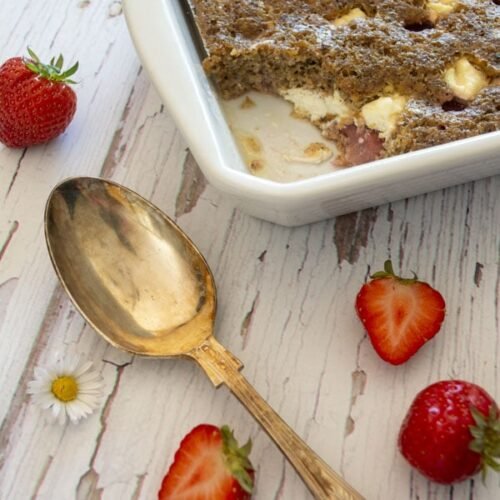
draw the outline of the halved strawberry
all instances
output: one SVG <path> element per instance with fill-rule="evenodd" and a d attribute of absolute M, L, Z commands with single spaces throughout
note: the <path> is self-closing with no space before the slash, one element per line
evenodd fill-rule
<path fill-rule="evenodd" d="M 418 280 L 417 276 L 407 279 L 396 276 L 393 270 L 391 261 L 387 260 L 384 265 L 384 271 L 378 272 L 371 276 L 372 280 L 363 286 L 357 296 L 355 305 L 357 313 L 368 333 L 371 341 L 376 351 L 382 359 L 392 364 L 397 365 L 406 361 L 425 343 L 437 334 L 445 317 L 445 302 L 441 294 L 426 283 Z"/>
<path fill-rule="evenodd" d="M 193 429 L 182 441 L 175 455 L 174 460 L 162 483 L 158 496 L 159 500 L 245 500 L 250 499 L 253 486 L 253 480 L 254 470 L 248 456 L 251 450 L 251 443 L 250 439 L 243 447 L 239 446 L 231 430 L 226 425 L 220 428 L 207 424 L 201 424 Z"/>

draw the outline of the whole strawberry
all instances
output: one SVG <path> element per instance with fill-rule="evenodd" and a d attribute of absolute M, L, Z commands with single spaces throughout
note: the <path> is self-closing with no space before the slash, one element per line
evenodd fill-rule
<path fill-rule="evenodd" d="M 190 431 L 183 439 L 174 457 L 174 461 L 163 480 L 158 496 L 159 500 L 172 500 L 176 499 L 191 500 L 209 499 L 214 500 L 250 500 L 253 485 L 254 470 L 248 456 L 251 450 L 251 441 L 240 448 L 231 431 L 226 425 L 220 428 L 207 424 L 201 424 Z"/>
<path fill-rule="evenodd" d="M 435 383 L 420 392 L 411 405 L 402 425 L 399 436 L 399 449 L 408 462 L 428 478 L 441 483 L 448 484 L 463 480 L 475 474 L 482 469 L 484 474 L 488 467 L 500 472 L 500 464 L 497 459 L 500 458 L 500 416 L 498 407 L 490 395 L 477 385 L 459 380 L 449 380 Z"/>
<path fill-rule="evenodd" d="M 355 308 L 359 317 L 367 331 L 373 346 L 381 358 L 392 364 L 397 365 L 406 361 L 412 356 L 429 340 L 436 335 L 440 328 L 445 316 L 445 302 L 441 294 L 425 282 L 419 281 L 416 275 L 412 278 L 401 278 L 394 273 L 391 261 L 387 260 L 384 265 L 384 270 L 371 275 L 372 280 L 363 285 L 356 298 Z"/>
<path fill-rule="evenodd" d="M 10 147 L 22 148 L 37 144 L 48 142 L 62 133 L 67 127 L 75 114 L 77 100 L 76 95 L 68 84 L 76 83 L 69 78 L 78 70 L 78 62 L 67 70 L 63 71 L 63 55 L 59 56 L 57 60 L 52 59 L 49 64 L 43 64 L 32 50 L 28 49 L 30 58 L 15 57 L 7 60 L 0 68 L 0 141 Z"/>

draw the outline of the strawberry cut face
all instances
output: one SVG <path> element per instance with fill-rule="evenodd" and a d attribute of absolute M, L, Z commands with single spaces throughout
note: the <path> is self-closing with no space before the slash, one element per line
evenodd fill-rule
<path fill-rule="evenodd" d="M 233 477 L 225 470 L 221 450 L 221 439 L 219 430 L 207 428 L 197 434 L 195 439 L 188 439 L 184 442 L 175 459 L 177 464 L 173 472 L 172 481 L 175 485 L 170 492 L 173 498 L 193 498 L 198 495 L 202 498 L 217 498 L 217 491 L 225 489 L 230 485 Z"/>
<path fill-rule="evenodd" d="M 238 469 L 245 469 L 251 482 L 253 475 L 253 469 L 246 456 L 250 450 L 248 444 L 243 447 L 239 448 L 231 432 L 226 428 L 220 429 L 214 425 L 203 424 L 194 428 L 182 441 L 175 455 L 173 463 L 164 479 L 158 496 L 159 500 L 175 499 L 180 500 L 248 500 L 251 496 L 249 492 L 245 491 L 236 477 Z M 233 471 L 228 465 L 227 457 L 233 453 Z"/>
<path fill-rule="evenodd" d="M 395 365 L 403 363 L 419 350 L 425 343 L 436 335 L 440 328 L 445 315 L 445 302 L 441 295 L 426 283 L 415 280 L 406 280 L 393 276 L 388 276 L 374 279 L 362 287 L 356 298 L 356 311 L 367 331 L 374 348 L 381 358 L 390 363 Z"/>

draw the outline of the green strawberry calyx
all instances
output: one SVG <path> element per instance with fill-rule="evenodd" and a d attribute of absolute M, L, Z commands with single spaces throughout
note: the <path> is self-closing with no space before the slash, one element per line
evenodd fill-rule
<path fill-rule="evenodd" d="M 220 429 L 223 445 L 223 456 L 225 465 L 232 475 L 238 482 L 244 491 L 248 493 L 252 493 L 253 485 L 253 480 L 249 472 L 254 470 L 249 458 L 252 446 L 251 439 L 244 446 L 240 447 L 234 436 L 233 432 L 228 426 L 224 425 Z"/>
<path fill-rule="evenodd" d="M 481 467 L 483 480 L 485 479 L 489 467 L 497 472 L 500 472 L 500 414 L 495 404 L 491 404 L 488 416 L 486 416 L 473 406 L 469 409 L 476 425 L 470 425 L 469 429 L 473 439 L 468 447 L 481 456 Z"/>
<path fill-rule="evenodd" d="M 391 278 L 395 279 L 401 283 L 410 285 L 418 282 L 418 278 L 415 272 L 413 272 L 413 278 L 403 278 L 395 274 L 392 264 L 391 260 L 386 260 L 384 264 L 384 270 L 376 272 L 370 276 L 373 279 Z"/>
<path fill-rule="evenodd" d="M 27 50 L 30 58 L 24 58 L 24 62 L 27 68 L 47 80 L 68 84 L 78 83 L 70 78 L 70 77 L 74 75 L 78 69 L 79 63 L 77 62 L 67 70 L 63 70 L 64 59 L 62 54 L 59 55 L 57 59 L 52 58 L 49 64 L 42 63 L 34 51 L 29 46 Z"/>

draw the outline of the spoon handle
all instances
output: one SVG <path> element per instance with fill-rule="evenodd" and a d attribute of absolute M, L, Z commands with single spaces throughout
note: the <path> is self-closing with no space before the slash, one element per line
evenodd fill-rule
<path fill-rule="evenodd" d="M 281 450 L 317 499 L 356 500 L 363 500 L 362 496 L 340 476 L 331 469 L 286 423 L 267 403 L 239 371 L 241 364 L 236 358 L 211 336 L 205 343 L 190 354 L 202 367 L 215 385 L 225 384 L 249 411 Z"/>

